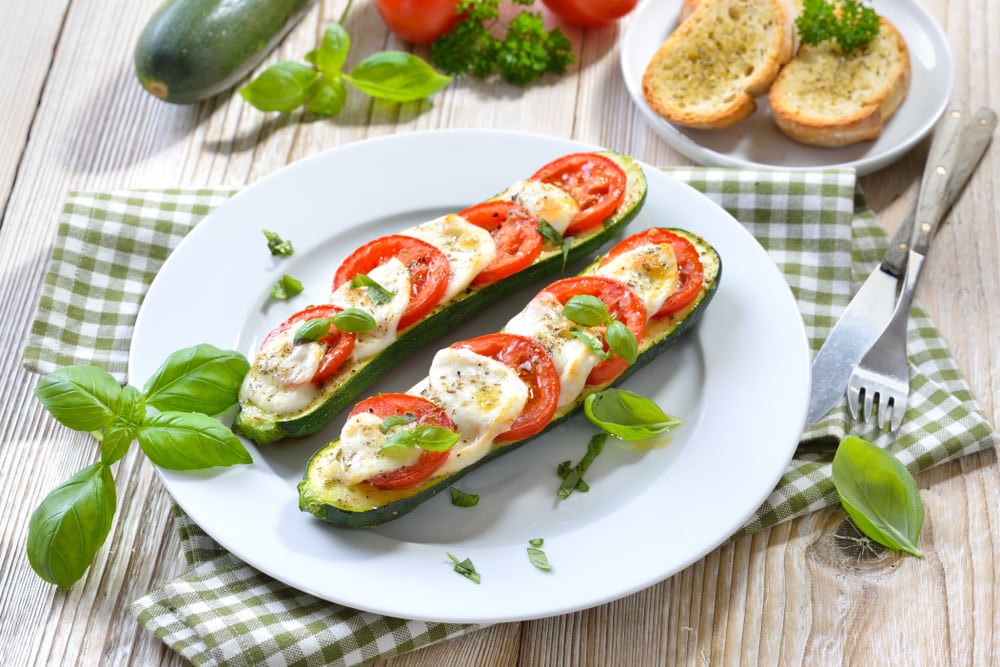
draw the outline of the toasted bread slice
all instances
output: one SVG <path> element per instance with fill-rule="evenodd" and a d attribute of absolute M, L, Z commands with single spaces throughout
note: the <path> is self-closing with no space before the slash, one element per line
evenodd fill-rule
<path fill-rule="evenodd" d="M 757 108 L 754 98 L 766 93 L 781 68 L 793 55 L 796 40 L 795 17 L 786 0 L 700 0 L 691 15 L 680 24 L 653 56 L 644 73 L 642 82 L 644 98 L 652 109 L 671 122 L 695 128 L 714 129 L 728 127 L 750 115 Z"/>
<path fill-rule="evenodd" d="M 881 17 L 879 35 L 866 46 L 845 54 L 832 42 L 803 46 L 774 82 L 768 97 L 774 122 L 783 133 L 801 143 L 823 147 L 837 147 L 878 138 L 885 123 L 899 107 L 909 90 L 911 75 L 911 65 L 906 43 L 896 28 Z"/>

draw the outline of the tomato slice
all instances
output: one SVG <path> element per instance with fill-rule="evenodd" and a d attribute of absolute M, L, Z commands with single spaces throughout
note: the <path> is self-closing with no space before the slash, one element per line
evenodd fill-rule
<path fill-rule="evenodd" d="M 356 334 L 342 332 L 331 326 L 331 333 L 315 342 L 326 345 L 326 350 L 315 373 L 311 379 L 311 383 L 319 383 L 337 373 L 352 352 L 356 341 Z M 307 308 L 294 314 L 267 335 L 262 344 L 262 349 L 267 346 L 268 342 L 273 338 L 292 328 L 314 319 L 329 318 L 340 312 L 341 308 L 331 305 L 320 305 Z"/>
<path fill-rule="evenodd" d="M 381 418 L 410 413 L 416 416 L 412 426 L 428 424 L 452 430 L 456 429 L 454 423 L 444 410 L 429 400 L 420 396 L 398 393 L 386 393 L 367 398 L 356 405 L 349 417 L 364 412 L 369 412 Z M 445 463 L 451 451 L 436 451 L 422 450 L 416 463 L 371 477 L 366 482 L 380 489 L 398 489 L 413 486 L 426 480 Z"/>
<path fill-rule="evenodd" d="M 489 231 L 497 250 L 496 258 L 473 279 L 472 285 L 486 285 L 516 273 L 531 265 L 540 254 L 544 239 L 538 231 L 538 221 L 531 213 L 515 202 L 509 201 L 488 201 L 463 210 L 459 215 L 472 224 Z"/>
<path fill-rule="evenodd" d="M 588 295 L 596 297 L 603 301 L 614 318 L 624 323 L 633 333 L 639 342 L 644 336 L 647 317 L 645 307 L 637 294 L 625 284 L 615 280 L 598 276 L 578 276 L 563 279 L 555 282 L 542 291 L 552 293 L 563 305 L 576 295 Z M 586 385 L 601 385 L 614 379 L 628 367 L 629 362 L 616 355 L 610 359 L 602 361 L 589 373 Z"/>
<path fill-rule="evenodd" d="M 419 321 L 437 305 L 445 293 L 450 275 L 450 265 L 445 255 L 437 248 L 419 239 L 402 235 L 390 235 L 373 240 L 360 247 L 345 259 L 335 274 L 333 285 L 334 289 L 360 274 L 365 274 L 395 256 L 408 268 L 411 281 L 410 301 L 399 322 L 398 329 L 402 330 Z"/>
<path fill-rule="evenodd" d="M 609 158 L 593 153 L 576 153 L 560 157 L 539 169 L 531 178 L 559 187 L 569 193 L 577 202 L 581 209 L 567 228 L 564 235 L 570 235 L 593 228 L 611 216 L 618 208 L 624 199 L 627 182 L 626 174 L 619 165 Z"/>
<path fill-rule="evenodd" d="M 704 271 L 697 248 L 682 236 L 663 228 L 651 228 L 626 238 L 612 248 L 601 262 L 602 265 L 621 253 L 646 244 L 670 244 L 674 252 L 679 270 L 679 280 L 677 288 L 652 317 L 660 317 L 670 315 L 687 307 L 700 293 L 704 280 Z"/>
<path fill-rule="evenodd" d="M 466 348 L 478 354 L 498 360 L 517 372 L 520 378 L 529 387 L 528 400 L 523 411 L 509 429 L 495 438 L 496 442 L 513 442 L 527 438 L 539 432 L 549 424 L 556 410 L 560 393 L 560 382 L 557 370 L 551 358 L 542 345 L 533 339 L 523 336 L 505 333 L 493 333 L 455 343 L 453 347 Z"/>

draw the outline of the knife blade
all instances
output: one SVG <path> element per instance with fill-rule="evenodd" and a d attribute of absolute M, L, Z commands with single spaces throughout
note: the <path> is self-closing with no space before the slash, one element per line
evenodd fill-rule
<path fill-rule="evenodd" d="M 811 393 L 806 426 L 816 423 L 842 399 L 852 370 L 879 336 L 891 317 L 895 305 L 899 280 L 904 276 L 916 210 L 912 210 L 891 239 L 889 248 L 879 266 L 874 269 L 856 293 L 833 328 L 813 361 Z M 964 156 L 957 169 L 952 172 L 945 189 L 945 215 L 957 199 L 990 142 L 997 123 L 997 114 L 985 107 L 969 117 L 960 109 L 952 108 L 947 111 L 936 131 L 927 161 L 934 159 L 951 139 L 961 145 Z"/>

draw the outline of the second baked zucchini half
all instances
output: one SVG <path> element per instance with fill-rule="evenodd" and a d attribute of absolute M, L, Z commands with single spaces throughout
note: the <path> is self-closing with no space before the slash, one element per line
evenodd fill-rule
<path fill-rule="evenodd" d="M 559 272 L 566 263 L 589 256 L 606 244 L 637 215 L 646 197 L 646 180 L 641 165 L 627 155 L 603 152 L 567 154 L 541 167 L 533 176 L 510 186 L 488 202 L 373 241 L 352 253 L 338 269 L 330 302 L 301 311 L 272 331 L 257 354 L 240 394 L 240 409 L 232 425 L 236 432 L 259 444 L 316 433 L 374 382 L 419 348 L 511 293 Z M 492 217 L 502 217 L 511 222 L 517 215 L 532 221 L 527 232 L 539 245 L 532 261 L 524 266 L 498 266 L 499 260 L 464 266 L 466 282 L 455 281 L 455 270 L 432 298 L 424 299 L 411 285 L 429 283 L 447 270 L 454 256 L 464 264 L 463 247 L 483 238 L 496 249 L 501 243 L 496 234 L 507 234 L 504 243 L 518 245 L 522 237 L 512 240 L 513 231 L 490 230 Z M 310 339 L 311 345 L 299 345 L 302 325 L 331 320 L 343 311 L 376 313 L 389 309 L 400 292 L 411 296 L 403 311 L 389 312 L 372 333 L 349 334 L 338 330 L 339 324 Z M 619 191 L 616 206 L 606 206 L 608 191 Z M 423 313 L 412 310 L 423 299 Z M 500 205 L 515 206 L 516 214 Z"/>

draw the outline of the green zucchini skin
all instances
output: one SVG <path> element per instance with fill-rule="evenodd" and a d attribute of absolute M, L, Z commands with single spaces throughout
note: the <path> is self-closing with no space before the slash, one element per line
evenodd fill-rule
<path fill-rule="evenodd" d="M 340 441 L 333 441 L 315 453 L 307 464 L 303 479 L 298 485 L 300 509 L 336 526 L 348 528 L 363 528 L 377 526 L 404 515 L 452 485 L 467 474 L 495 459 L 508 454 L 553 428 L 578 412 L 587 394 L 606 387 L 593 387 L 579 397 L 573 406 L 558 414 L 543 431 L 532 437 L 506 445 L 499 445 L 477 462 L 448 476 L 433 478 L 424 484 L 409 490 L 394 492 L 390 502 L 380 501 L 378 490 L 371 489 L 373 496 L 367 499 L 364 506 L 353 504 L 348 497 L 355 498 L 361 491 L 354 492 L 343 485 L 325 482 L 315 473 L 317 465 L 325 454 L 338 446 Z M 716 293 L 722 269 L 721 259 L 713 247 L 700 237 L 684 230 L 670 229 L 689 239 L 699 250 L 705 269 L 705 288 L 693 304 L 683 311 L 656 326 L 652 335 L 647 335 L 642 342 L 637 360 L 610 384 L 616 385 L 624 381 L 693 328 Z"/>
<path fill-rule="evenodd" d="M 144 88 L 155 96 L 171 103 L 182 104 L 195 103 L 231 88 L 254 69 L 298 21 L 314 0 L 166 0 L 153 15 L 141 34 L 134 50 L 134 63 L 138 77 Z"/>
<path fill-rule="evenodd" d="M 319 431 L 339 412 L 350 405 L 365 389 L 411 354 L 413 350 L 443 335 L 485 308 L 499 301 L 512 292 L 531 285 L 560 271 L 563 265 L 562 252 L 553 249 L 542 259 L 514 275 L 485 286 L 472 288 L 447 304 L 440 306 L 424 319 L 403 332 L 397 340 L 366 362 L 354 368 L 348 377 L 337 377 L 336 385 L 324 390 L 324 398 L 292 417 L 283 420 L 242 408 L 233 422 L 233 430 L 259 445 L 263 445 L 290 437 L 302 437 Z M 622 166 L 627 175 L 627 191 L 625 199 L 614 216 L 590 234 L 575 236 L 567 257 L 568 263 L 589 256 L 609 241 L 637 215 L 646 198 L 646 180 L 641 166 L 628 156 L 603 152 Z"/>

